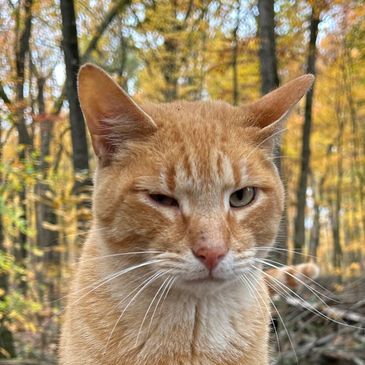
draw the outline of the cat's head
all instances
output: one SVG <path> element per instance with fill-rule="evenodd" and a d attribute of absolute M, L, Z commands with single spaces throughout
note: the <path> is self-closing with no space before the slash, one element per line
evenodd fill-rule
<path fill-rule="evenodd" d="M 156 272 L 162 272 L 175 278 L 181 287 L 193 288 L 197 285 L 216 285 L 233 281 L 252 268 L 255 257 L 262 256 L 274 242 L 278 229 L 284 202 L 283 186 L 274 163 L 273 152 L 276 143 L 284 127 L 284 120 L 289 111 L 313 84 L 313 75 L 307 75 L 297 78 L 248 106 L 234 107 L 222 102 L 177 102 L 166 104 L 145 104 L 139 107 L 103 70 L 91 65 L 85 65 L 79 73 L 79 93 L 80 101 L 98 160 L 93 203 L 94 228 L 100 238 L 100 243 L 109 254 L 130 253 L 134 261 L 141 264 L 151 262 L 150 267 Z"/>

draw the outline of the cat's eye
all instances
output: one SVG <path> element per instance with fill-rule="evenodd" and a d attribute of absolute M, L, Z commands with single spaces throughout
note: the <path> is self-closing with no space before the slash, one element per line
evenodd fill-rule
<path fill-rule="evenodd" d="M 229 199 L 230 205 L 232 207 L 237 208 L 246 206 L 252 202 L 255 198 L 256 194 L 256 188 L 254 187 L 246 187 L 236 191 L 232 194 L 231 195 Z"/>
<path fill-rule="evenodd" d="M 179 205 L 178 201 L 175 199 L 171 197 L 161 194 L 149 194 L 149 196 L 152 200 L 160 205 L 170 207 L 178 207 Z"/>

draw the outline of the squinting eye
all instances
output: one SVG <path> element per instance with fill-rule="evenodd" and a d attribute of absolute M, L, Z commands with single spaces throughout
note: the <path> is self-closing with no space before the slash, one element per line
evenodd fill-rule
<path fill-rule="evenodd" d="M 171 197 L 161 194 L 149 194 L 149 197 L 155 202 L 161 205 L 165 206 L 174 207 L 178 207 L 179 205 L 178 201 L 175 199 Z"/>
<path fill-rule="evenodd" d="M 231 195 L 229 200 L 230 204 L 231 207 L 235 207 L 235 208 L 247 206 L 249 204 L 255 199 L 256 193 L 256 188 L 254 187 L 246 187 L 236 191 L 232 194 Z"/>

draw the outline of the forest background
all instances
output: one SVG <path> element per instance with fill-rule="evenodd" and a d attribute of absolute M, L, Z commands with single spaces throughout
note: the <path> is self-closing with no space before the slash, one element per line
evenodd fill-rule
<path fill-rule="evenodd" d="M 278 248 L 272 255 L 274 265 L 316 261 L 321 269 L 320 286 L 314 284 L 297 297 L 287 291 L 276 303 L 290 335 L 279 322 L 275 349 L 279 349 L 276 364 L 304 364 L 311 359 L 320 364 L 365 364 L 365 339 L 364 335 L 365 317 L 365 63 L 365 5 L 363 0 L 211 0 L 105 0 L 0 0 L 0 359 L 16 358 L 16 363 L 26 364 L 23 359 L 50 364 L 56 360 L 57 341 L 68 284 L 90 221 L 90 193 L 95 162 L 77 98 L 76 75 L 80 64 L 91 61 L 107 70 L 129 94 L 140 100 L 167 101 L 178 99 L 196 100 L 221 99 L 235 105 L 247 103 L 287 81 L 306 72 L 316 74 L 315 87 L 292 113 L 276 160 L 287 189 L 286 208 L 277 243 Z"/>

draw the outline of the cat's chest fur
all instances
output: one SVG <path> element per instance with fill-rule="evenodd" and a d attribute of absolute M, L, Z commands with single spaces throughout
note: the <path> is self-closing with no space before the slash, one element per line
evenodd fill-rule
<path fill-rule="evenodd" d="M 254 359 L 261 356 L 266 357 L 264 344 L 267 339 L 267 319 L 259 304 L 242 285 L 237 284 L 218 293 L 203 297 L 172 290 L 155 311 L 153 305 L 146 316 L 155 290 L 147 291 L 121 316 L 123 306 L 117 307 L 120 299 L 127 296 L 131 289 L 128 284 L 116 291 L 117 285 L 110 288 L 114 293 L 111 301 L 110 291 L 98 291 L 98 296 L 91 300 L 86 297 L 78 304 L 78 309 L 66 320 L 73 338 L 78 340 L 72 344 L 76 353 L 80 348 L 87 349 L 84 354 L 80 352 L 80 362 L 73 362 L 68 365 L 80 364 L 89 365 L 84 359 L 88 357 L 90 362 L 105 365 L 210 365 L 216 364 L 227 365 L 239 364 L 246 365 L 257 364 Z M 74 326 L 77 321 L 82 326 Z M 264 360 L 258 364 L 266 364 Z M 154 317 L 151 322 L 151 317 L 154 312 Z"/>
<path fill-rule="evenodd" d="M 242 311 L 244 313 L 244 306 L 235 298 L 228 296 L 215 296 L 199 299 L 182 294 L 173 293 L 161 309 L 162 312 L 155 321 L 155 325 L 146 338 L 138 354 L 139 360 L 155 358 L 156 365 L 162 362 L 167 353 L 171 364 L 175 357 L 179 357 L 189 364 L 200 364 L 203 359 L 208 364 L 231 359 L 233 360 L 243 356 L 244 351 L 250 341 L 250 335 L 242 330 L 239 325 Z"/>

